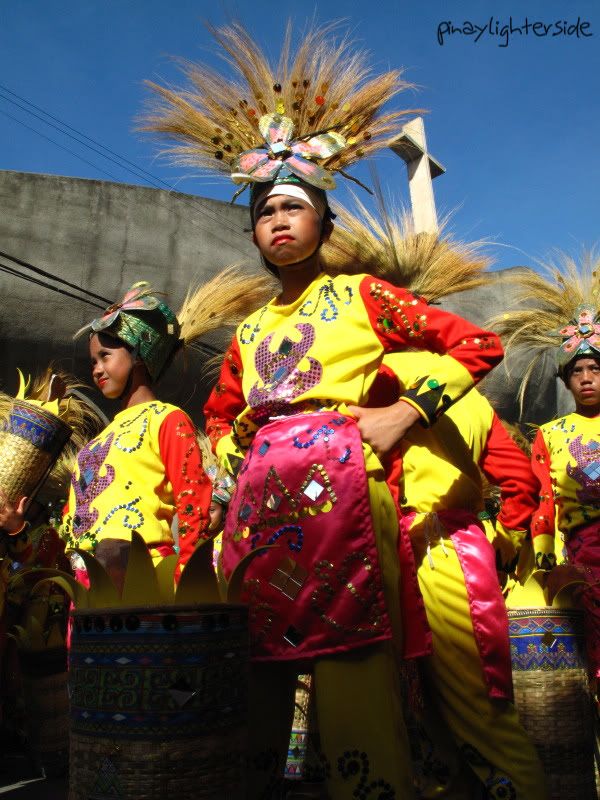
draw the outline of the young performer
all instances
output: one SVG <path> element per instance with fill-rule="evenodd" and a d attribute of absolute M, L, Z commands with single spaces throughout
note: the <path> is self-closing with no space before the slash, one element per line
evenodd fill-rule
<path fill-rule="evenodd" d="M 532 446 L 532 467 L 541 484 L 539 507 L 533 517 L 532 533 L 535 562 L 538 568 L 550 570 L 557 564 L 572 564 L 579 568 L 588 585 L 582 594 L 586 617 L 586 639 L 590 672 L 597 680 L 600 676 L 600 365 L 600 294 L 599 264 L 590 257 L 579 269 L 570 259 L 560 268 L 551 269 L 548 275 L 526 274 L 520 277 L 518 288 L 533 306 L 531 311 L 511 311 L 498 321 L 498 329 L 507 335 L 510 346 L 524 345 L 543 353 L 551 349 L 556 355 L 559 375 L 571 393 L 576 411 L 540 426 Z"/>
<path fill-rule="evenodd" d="M 424 730 L 437 747 L 419 762 L 422 797 L 471 796 L 480 780 L 492 796 L 496 792 L 519 798 L 545 797 L 544 780 L 537 754 L 519 722 L 513 704 L 507 616 L 495 566 L 513 563 L 527 531 L 538 490 L 527 456 L 514 444 L 487 400 L 473 388 L 428 429 L 415 425 L 403 439 L 400 449 L 402 470 L 395 487 L 402 512 L 401 527 L 408 534 L 415 556 L 418 578 L 433 639 L 433 654 L 424 661 Z M 438 234 L 416 233 L 407 214 L 391 214 L 382 209 L 382 219 L 376 218 L 359 203 L 354 213 L 336 207 L 340 221 L 325 251 L 329 271 L 352 272 L 359 261 L 367 262 L 372 271 L 432 301 L 494 279 L 485 270 L 487 262 L 476 245 L 467 245 Z M 434 371 L 437 355 L 418 353 L 386 354 L 369 396 L 369 403 L 379 407 L 393 402 L 424 373 Z M 491 546 L 478 515 L 484 510 L 482 474 L 501 491 L 502 504 Z M 456 746 L 439 737 L 440 715 L 447 723 Z M 434 769 L 434 757 L 446 762 L 444 770 Z"/>
<path fill-rule="evenodd" d="M 499 330 L 507 335 L 510 344 L 527 346 L 530 350 L 544 353 L 551 349 L 556 356 L 559 376 L 572 394 L 576 411 L 540 426 L 532 450 L 532 466 L 541 483 L 540 504 L 534 516 L 532 530 L 535 563 L 538 568 L 550 570 L 557 564 L 574 564 L 588 584 L 582 595 L 586 614 L 586 638 L 590 671 L 597 681 L 600 674 L 600 466 L 600 288 L 598 260 L 589 255 L 580 267 L 567 258 L 560 267 L 550 268 L 547 275 L 525 274 L 520 279 L 521 294 L 534 306 L 530 312 L 509 311 L 498 323 Z M 523 392 L 527 387 L 527 374 L 523 383 Z"/>
<path fill-rule="evenodd" d="M 212 487 L 203 469 L 194 425 L 183 410 L 155 398 L 154 385 L 183 344 L 189 344 L 208 331 L 233 322 L 265 297 L 261 278 L 242 278 L 236 270 L 226 270 L 187 297 L 177 317 L 146 282 L 136 283 L 121 299 L 79 332 L 90 331 L 89 346 L 93 381 L 104 396 L 119 403 L 120 410 L 109 425 L 78 452 L 71 480 L 67 512 L 64 519 L 63 532 L 69 546 L 93 551 L 121 588 L 124 577 L 130 532 L 134 530 L 142 536 L 155 560 L 177 552 L 179 569 L 185 564 L 200 538 L 208 536 L 208 517 Z M 178 543 L 174 541 L 173 526 L 177 515 Z"/>
<path fill-rule="evenodd" d="M 495 564 L 511 564 L 526 536 L 539 488 L 525 454 L 515 445 L 489 403 L 475 388 L 445 412 L 435 425 L 425 430 L 416 425 L 401 442 L 402 472 L 399 490 L 402 512 L 401 525 L 408 533 L 415 555 L 419 584 L 433 638 L 433 654 L 424 660 L 426 731 L 436 741 L 437 713 L 446 721 L 459 753 L 458 762 L 449 748 L 444 755 L 453 769 L 441 775 L 424 763 L 427 788 L 422 797 L 436 797 L 443 790 L 451 796 L 461 796 L 458 781 L 466 777 L 457 767 L 465 761 L 491 795 L 500 790 L 515 798 L 546 798 L 543 771 L 534 747 L 520 724 L 512 700 L 512 683 L 507 617 Z M 387 395 L 391 403 L 397 395 L 393 387 L 401 375 L 400 391 L 427 367 L 422 354 L 406 353 L 386 356 L 374 390 L 374 402 Z M 493 544 L 489 542 L 478 514 L 484 510 L 481 473 L 500 490 L 502 503 Z"/>
<path fill-rule="evenodd" d="M 39 568 L 68 568 L 64 544 L 49 517 L 49 503 L 59 509 L 63 504 L 72 461 L 80 447 L 103 426 L 94 412 L 76 393 L 82 386 L 73 377 L 49 368 L 31 383 L 23 379 L 16 399 L 0 392 L 0 725 L 3 734 L 15 740 L 23 721 L 23 709 L 31 709 L 43 702 L 37 694 L 50 691 L 43 679 L 29 681 L 24 704 L 22 677 L 33 666 L 38 677 L 66 671 L 65 633 L 68 607 L 60 591 L 53 593 L 48 589 L 32 596 L 30 591 L 40 580 Z M 61 734 L 57 733 L 50 749 L 56 758 L 44 753 L 44 766 L 48 774 L 64 765 Z M 32 736 L 29 745 L 34 752 L 41 720 L 26 716 L 25 721 Z M 53 699 L 53 709 L 68 707 L 65 684 L 64 695 Z M 18 657 L 18 649 L 25 653 L 24 660 Z M 55 689 L 60 692 L 59 680 Z"/>
<path fill-rule="evenodd" d="M 248 568 L 245 595 L 250 605 L 254 663 L 251 717 L 250 798 L 273 796 L 271 780 L 283 775 L 299 664 L 313 666 L 321 740 L 329 771 L 328 790 L 333 799 L 374 792 L 385 798 L 413 797 L 412 778 L 400 706 L 395 645 L 400 643 L 396 509 L 379 459 L 389 454 L 417 419 L 429 424 L 502 357 L 496 337 L 368 275 L 330 277 L 322 272 L 320 249 L 331 233 L 331 214 L 324 189 L 334 188 L 333 174 L 387 143 L 400 115 L 379 113 L 381 105 L 401 87 L 395 72 L 365 82 L 364 60 L 344 43 L 335 47 L 322 32 L 309 32 L 292 63 L 287 47 L 275 74 L 248 35 L 237 26 L 215 32 L 248 86 L 228 82 L 201 67 L 189 68 L 196 90 L 180 94 L 156 86 L 164 102 L 148 125 L 184 140 L 189 159 L 205 165 L 210 152 L 219 164 L 232 167 L 234 180 L 250 185 L 253 238 L 266 264 L 281 280 L 281 293 L 239 326 L 206 409 L 207 429 L 222 459 L 237 471 L 237 487 L 229 508 L 223 539 L 223 570 L 228 577 L 244 556 L 267 544 Z M 387 409 L 367 409 L 364 404 L 385 352 L 410 347 L 443 352 L 434 371 Z"/>

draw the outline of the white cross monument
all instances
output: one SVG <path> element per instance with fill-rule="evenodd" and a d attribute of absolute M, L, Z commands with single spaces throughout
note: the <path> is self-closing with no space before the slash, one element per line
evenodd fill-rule
<path fill-rule="evenodd" d="M 432 180 L 445 172 L 445 168 L 427 152 L 424 124 L 422 117 L 417 117 L 403 126 L 401 134 L 390 144 L 391 149 L 405 161 L 407 168 L 412 211 L 415 233 L 427 232 L 432 233 L 439 233 Z"/>

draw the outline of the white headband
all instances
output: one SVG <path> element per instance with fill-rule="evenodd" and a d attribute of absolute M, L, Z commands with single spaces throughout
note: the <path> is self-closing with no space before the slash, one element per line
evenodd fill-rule
<path fill-rule="evenodd" d="M 254 209 L 261 203 L 269 197 L 278 196 L 289 196 L 303 200 L 311 206 L 316 212 L 321 220 L 324 218 L 327 207 L 327 203 L 325 198 L 324 193 L 312 190 L 310 186 L 305 187 L 297 184 L 289 184 L 283 183 L 274 185 L 267 191 L 258 197 L 254 204 Z"/>

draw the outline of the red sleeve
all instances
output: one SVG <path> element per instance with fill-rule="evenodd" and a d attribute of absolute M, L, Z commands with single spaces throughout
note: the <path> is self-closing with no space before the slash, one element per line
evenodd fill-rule
<path fill-rule="evenodd" d="M 242 365 L 240 351 L 235 335 L 231 344 L 225 355 L 218 380 L 205 404 L 204 411 L 206 430 L 214 449 L 219 439 L 231 432 L 233 422 L 246 405 L 242 387 Z"/>
<path fill-rule="evenodd" d="M 196 440 L 194 425 L 183 411 L 178 410 L 170 412 L 161 425 L 159 435 L 159 446 L 161 457 L 165 466 L 165 474 L 172 486 L 179 523 L 179 568 L 185 564 L 194 550 L 199 540 L 208 537 L 209 511 L 212 489 L 212 485 L 203 468 L 201 451 Z"/>
<path fill-rule="evenodd" d="M 479 465 L 489 481 L 500 488 L 502 505 L 498 519 L 508 530 L 524 530 L 528 528 L 532 516 L 537 506 L 539 487 L 539 483 L 532 471 L 529 459 L 513 441 L 501 422 L 498 416 L 494 413 L 491 429 Z"/>
<path fill-rule="evenodd" d="M 542 534 L 547 534 L 554 537 L 555 531 L 555 508 L 550 469 L 551 465 L 550 457 L 542 431 L 539 428 L 532 446 L 532 458 L 531 463 L 533 471 L 540 483 L 539 504 L 533 518 L 532 531 L 532 539 Z"/>
<path fill-rule="evenodd" d="M 465 384 L 462 375 L 470 374 L 473 384 L 483 378 L 502 358 L 503 352 L 498 335 L 483 330 L 462 318 L 432 306 L 415 297 L 405 290 L 368 276 L 360 284 L 361 295 L 374 330 L 386 352 L 390 352 L 408 348 L 425 350 L 452 357 L 461 367 L 456 386 L 459 390 L 456 394 L 451 388 L 453 377 L 447 363 L 439 381 L 432 375 L 424 375 L 416 385 L 408 388 L 401 397 L 418 407 L 429 421 L 434 420 L 448 406 L 470 387 Z"/>

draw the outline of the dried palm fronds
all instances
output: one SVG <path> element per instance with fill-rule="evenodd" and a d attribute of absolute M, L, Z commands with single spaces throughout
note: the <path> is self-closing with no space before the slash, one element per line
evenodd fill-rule
<path fill-rule="evenodd" d="M 308 30 L 300 36 L 299 46 L 293 52 L 292 41 L 293 27 L 291 21 L 287 27 L 280 58 L 276 66 L 271 65 L 249 32 L 239 22 L 219 28 L 208 27 L 219 48 L 217 52 L 229 65 L 231 77 L 225 77 L 206 65 L 179 61 L 188 84 L 186 89 L 146 82 L 154 95 L 140 123 L 140 129 L 164 134 L 173 142 L 165 151 L 177 163 L 191 165 L 204 172 L 230 174 L 240 153 L 259 147 L 265 142 L 258 126 L 260 117 L 267 114 L 284 115 L 293 122 L 295 140 L 334 130 L 346 139 L 346 147 L 321 163 L 328 171 L 342 171 L 360 159 L 386 146 L 397 134 L 402 120 L 414 112 L 406 110 L 382 112 L 382 107 L 399 92 L 411 87 L 401 77 L 401 72 L 393 69 L 375 77 L 367 64 L 367 54 L 352 47 L 348 36 L 334 40 L 335 23 Z"/>
<path fill-rule="evenodd" d="M 385 279 L 396 285 L 406 288 L 430 302 L 452 293 L 474 288 L 489 281 L 490 259 L 482 253 L 483 242 L 467 243 L 455 241 L 448 234 L 416 233 L 410 212 L 403 210 L 387 212 L 381 201 L 379 218 L 372 213 L 354 196 L 355 210 L 351 212 L 336 203 L 332 204 L 336 215 L 336 225 L 330 239 L 321 250 L 325 270 L 332 274 L 365 272 Z"/>
<path fill-rule="evenodd" d="M 516 307 L 493 318 L 486 324 L 502 337 L 507 357 L 518 347 L 527 348 L 530 355 L 530 362 L 521 379 L 519 393 L 519 398 L 522 405 L 527 386 L 538 363 L 549 352 L 556 353 L 563 340 L 560 331 L 574 319 L 578 305 L 589 304 L 598 309 L 600 302 L 600 256 L 591 252 L 585 252 L 580 263 L 565 253 L 557 253 L 554 262 L 541 264 L 539 272 L 527 268 L 503 274 L 501 281 L 513 289 Z"/>
<path fill-rule="evenodd" d="M 206 283 L 193 290 L 189 291 L 177 315 L 181 328 L 181 337 L 185 344 L 191 344 L 204 334 L 225 326 L 235 326 L 247 316 L 269 300 L 276 292 L 276 282 L 266 274 L 248 273 L 247 269 L 237 266 L 232 266 L 223 270 Z"/>

